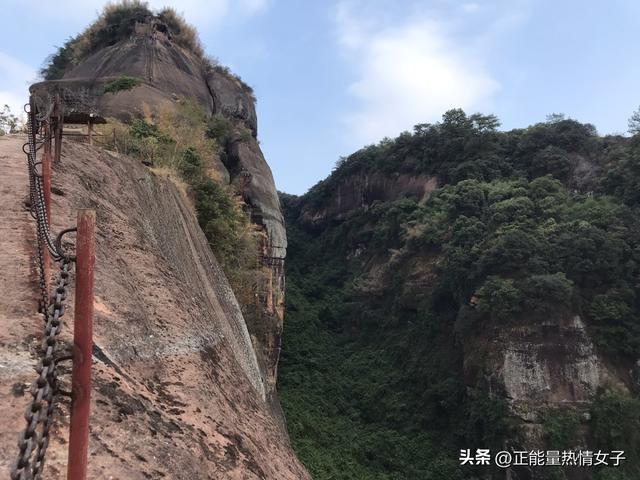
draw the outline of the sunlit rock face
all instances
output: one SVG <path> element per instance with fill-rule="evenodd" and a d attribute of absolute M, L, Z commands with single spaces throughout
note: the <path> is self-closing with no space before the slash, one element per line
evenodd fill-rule
<path fill-rule="evenodd" d="M 586 333 L 585 326 L 580 317 L 576 315 L 567 325 L 547 324 L 533 328 L 526 332 L 513 331 L 514 336 L 509 339 L 505 348 L 502 369 L 502 375 L 507 396 L 514 404 L 523 403 L 531 404 L 540 403 L 579 403 L 589 401 L 601 383 L 601 374 L 605 376 L 606 370 L 596 353 L 593 344 Z"/>
<path fill-rule="evenodd" d="M 580 315 L 565 312 L 552 315 L 543 321 L 530 321 L 492 331 L 493 337 L 487 336 L 475 340 L 474 344 L 464 348 L 472 350 L 481 344 L 488 353 L 490 367 L 481 374 L 482 382 L 492 394 L 507 401 L 513 416 L 519 420 L 520 430 L 524 435 L 519 439 L 528 447 L 543 447 L 543 427 L 545 411 L 571 408 L 588 419 L 588 410 L 599 388 L 613 388 L 619 391 L 629 391 L 621 371 L 598 354 Z M 473 372 L 473 359 L 469 358 L 466 365 L 468 378 L 478 379 L 478 372 Z M 582 434 L 587 435 L 587 429 Z"/>

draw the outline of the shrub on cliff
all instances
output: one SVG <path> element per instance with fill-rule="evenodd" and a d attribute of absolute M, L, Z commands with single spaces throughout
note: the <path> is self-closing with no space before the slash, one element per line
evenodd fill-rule
<path fill-rule="evenodd" d="M 213 115 L 207 122 L 207 126 L 205 134 L 209 138 L 216 140 L 219 145 L 226 145 L 229 140 L 231 139 L 234 129 L 233 123 L 228 119 L 220 115 Z"/>
<path fill-rule="evenodd" d="M 202 173 L 203 164 L 199 154 L 197 152 L 193 147 L 188 147 L 183 153 L 181 162 L 178 165 L 178 170 L 181 176 L 189 183 L 195 182 Z"/>
<path fill-rule="evenodd" d="M 216 141 L 218 145 L 225 147 L 235 140 L 248 141 L 252 138 L 252 132 L 242 124 L 237 124 L 222 115 L 217 114 L 210 117 L 207 121 L 207 127 L 205 133 L 206 137 Z"/>
<path fill-rule="evenodd" d="M 172 40 L 178 44 L 191 51 L 197 56 L 202 59 L 204 58 L 204 52 L 196 29 L 187 23 L 183 17 L 173 8 L 169 7 L 165 7 L 157 14 L 157 18 L 166 25 Z"/>
<path fill-rule="evenodd" d="M 523 294 L 519 289 L 515 287 L 512 280 L 495 277 L 489 277 L 476 294 L 479 300 L 478 308 L 481 312 L 486 314 L 499 321 L 503 321 L 512 319 L 514 315 L 521 311 L 522 305 Z"/>
<path fill-rule="evenodd" d="M 141 82 L 140 78 L 123 75 L 118 78 L 104 85 L 104 93 L 117 93 L 117 92 L 130 90 L 139 85 Z"/>
<path fill-rule="evenodd" d="M 209 178 L 201 177 L 192 183 L 192 188 L 198 220 L 213 250 L 221 262 L 228 264 L 232 262 L 232 258 L 242 226 L 246 221 L 246 217 L 239 214 L 232 199 L 222 186 Z"/>
<path fill-rule="evenodd" d="M 199 223 L 241 303 L 245 305 L 251 304 L 253 299 L 252 287 L 257 275 L 255 271 L 258 245 L 247 214 L 242 207 L 242 203 L 230 186 L 221 185 L 220 174 L 213 167 L 213 158 L 223 153 L 219 144 L 207 134 L 208 120 L 203 108 L 192 101 L 180 100 L 176 108 L 159 110 L 154 119 L 150 116 L 133 120 L 129 126 L 112 119 L 100 128 L 107 147 L 145 160 L 155 167 L 168 168 L 178 173 L 186 183 L 194 204 Z"/>

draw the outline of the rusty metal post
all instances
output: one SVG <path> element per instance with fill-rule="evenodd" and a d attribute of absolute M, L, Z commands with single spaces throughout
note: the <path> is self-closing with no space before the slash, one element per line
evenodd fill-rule
<path fill-rule="evenodd" d="M 74 319 L 74 353 L 72 373 L 72 406 L 70 422 L 70 435 L 69 439 L 67 480 L 85 480 L 87 472 L 87 457 L 88 453 L 92 355 L 93 342 L 92 337 L 94 295 L 93 290 L 93 278 L 95 258 L 95 210 L 79 210 L 77 215 L 76 276 Z"/>
<path fill-rule="evenodd" d="M 62 138 L 63 130 L 63 116 L 60 93 L 58 92 L 55 97 L 54 110 L 53 114 L 55 118 L 55 133 L 54 156 L 54 163 L 60 163 L 61 159 Z"/>
<path fill-rule="evenodd" d="M 46 216 L 48 225 L 51 225 L 51 134 L 50 136 L 51 131 L 48 123 L 44 123 L 44 148 L 41 165 L 42 171 L 43 190 Z M 42 247 L 42 253 L 45 283 L 47 291 L 49 291 L 50 281 L 50 258 L 49 251 L 45 243 Z"/>

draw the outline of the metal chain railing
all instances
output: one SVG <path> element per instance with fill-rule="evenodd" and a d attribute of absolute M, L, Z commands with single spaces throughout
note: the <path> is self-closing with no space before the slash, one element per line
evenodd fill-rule
<path fill-rule="evenodd" d="M 70 273 L 75 257 L 66 252 L 62 247 L 62 238 L 64 234 L 75 230 L 75 228 L 62 231 L 54 241 L 51 234 L 44 192 L 42 176 L 38 172 L 37 152 L 42 145 L 51 140 L 46 136 L 51 133 L 46 129 L 44 141 L 39 146 L 35 136 L 41 127 L 45 125 L 50 116 L 50 112 L 38 119 L 34 106 L 32 102 L 28 112 L 29 118 L 27 126 L 28 140 L 23 147 L 27 160 L 29 180 L 30 211 L 36 222 L 38 252 L 37 257 L 41 295 L 41 309 L 45 324 L 39 364 L 36 369 L 38 377 L 31 387 L 31 401 L 25 413 L 26 427 L 18 439 L 18 456 L 12 467 L 10 476 L 11 480 L 41 480 L 55 405 L 57 389 L 57 339 L 62 327 L 62 318 L 65 312 L 64 301 L 66 299 Z M 59 273 L 56 286 L 51 297 L 47 290 L 47 283 L 44 251 L 46 247 L 52 259 L 59 263 Z"/>
<path fill-rule="evenodd" d="M 63 253 L 59 251 L 51 235 L 50 228 L 48 222 L 44 196 L 44 190 L 42 176 L 38 173 L 37 166 L 41 163 L 37 161 L 37 152 L 44 142 L 38 147 L 36 140 L 36 134 L 42 124 L 49 120 L 39 120 L 34 112 L 30 112 L 27 127 L 28 140 L 23 147 L 27 157 L 30 186 L 30 191 L 31 213 L 37 221 L 38 233 L 38 240 L 43 242 L 48 249 L 53 259 L 57 261 L 62 259 Z M 30 111 L 36 108 L 31 106 Z"/>

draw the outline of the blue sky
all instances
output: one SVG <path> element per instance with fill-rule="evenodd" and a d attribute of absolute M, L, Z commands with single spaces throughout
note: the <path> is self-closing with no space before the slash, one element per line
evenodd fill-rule
<path fill-rule="evenodd" d="M 253 86 L 258 99 L 259 139 L 280 190 L 300 194 L 330 173 L 337 159 L 386 136 L 392 137 L 418 123 L 437 121 L 445 110 L 456 107 L 498 115 L 504 129 L 523 127 L 545 119 L 548 113 L 560 112 L 582 121 L 593 123 L 601 133 L 625 133 L 628 118 L 640 103 L 640 2 L 633 0 L 508 0 L 431 1 L 347 0 L 305 1 L 298 0 L 151 0 L 152 8 L 173 4 L 198 30 L 207 51 Z M 88 25 L 105 2 L 88 0 L 45 2 L 34 0 L 4 0 L 3 11 L 4 20 L 0 48 L 0 102 L 16 107 L 25 102 L 28 84 L 37 78 L 37 69 L 56 46 Z"/>

